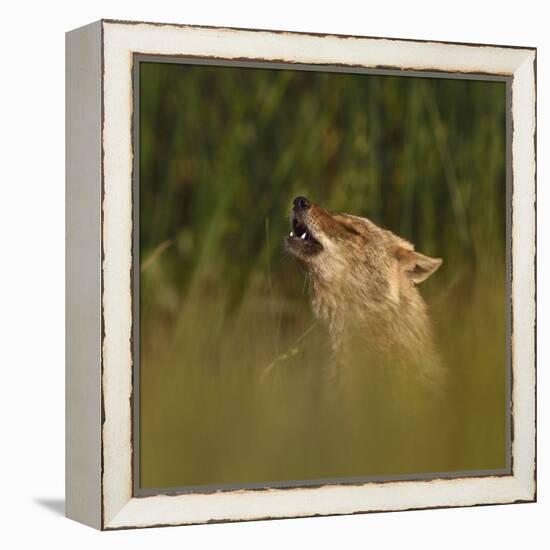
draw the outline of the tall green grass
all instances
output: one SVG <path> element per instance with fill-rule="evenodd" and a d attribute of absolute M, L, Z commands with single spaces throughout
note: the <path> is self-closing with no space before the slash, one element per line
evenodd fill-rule
<path fill-rule="evenodd" d="M 141 65 L 140 98 L 140 343 L 140 454 L 142 487 L 224 484 L 503 468 L 506 464 L 506 425 L 505 130 L 506 94 L 504 83 L 476 81 L 145 63 Z M 328 208 L 366 216 L 415 243 L 418 251 L 445 258 L 444 266 L 421 288 L 432 310 L 440 349 L 449 373 L 449 389 L 438 417 L 418 422 L 393 405 L 406 394 L 394 396 L 379 392 L 368 369 L 358 375 L 363 398 L 345 404 L 321 374 L 329 356 L 324 328 L 316 323 L 310 310 L 304 273 L 283 253 L 282 240 L 289 230 L 288 218 L 292 197 L 302 193 Z"/>

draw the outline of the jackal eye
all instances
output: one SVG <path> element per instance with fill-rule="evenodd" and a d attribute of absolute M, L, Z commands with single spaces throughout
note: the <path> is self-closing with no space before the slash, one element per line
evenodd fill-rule
<path fill-rule="evenodd" d="M 345 223 L 342 223 L 342 225 L 346 231 L 353 235 L 357 235 L 356 236 L 360 235 L 360 232 L 358 231 L 353 227 Z"/>

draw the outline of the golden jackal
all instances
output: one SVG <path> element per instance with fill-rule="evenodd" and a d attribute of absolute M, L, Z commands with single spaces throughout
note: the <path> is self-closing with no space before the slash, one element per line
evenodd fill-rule
<path fill-rule="evenodd" d="M 412 244 L 375 224 L 368 219 L 345 213 L 330 212 L 303 197 L 296 197 L 291 216 L 292 231 L 286 239 L 286 250 L 304 266 L 310 278 L 313 310 L 317 317 L 328 324 L 332 348 L 338 369 L 351 364 L 408 365 L 419 375 L 428 379 L 437 379 L 440 368 L 434 348 L 427 308 L 416 286 L 435 272 L 443 262 L 441 258 L 432 258 L 415 251 Z"/>

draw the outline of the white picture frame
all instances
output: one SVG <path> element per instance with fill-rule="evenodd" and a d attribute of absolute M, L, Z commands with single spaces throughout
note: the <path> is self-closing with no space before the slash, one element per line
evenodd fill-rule
<path fill-rule="evenodd" d="M 536 497 L 536 371 L 535 360 L 536 300 L 535 284 L 536 232 L 536 50 L 531 48 L 324 35 L 103 20 L 67 33 L 67 226 L 67 385 L 66 516 L 101 530 L 273 518 L 283 518 L 534 501 Z M 510 475 L 421 480 L 404 480 L 258 490 L 238 489 L 206 493 L 135 496 L 133 490 L 133 429 L 132 268 L 133 146 L 132 137 L 134 55 L 169 56 L 243 62 L 353 67 L 406 74 L 431 73 L 509 77 L 511 89 L 511 175 L 514 187 L 510 197 L 511 219 L 512 369 L 511 402 L 513 416 L 511 446 L 512 462 Z"/>

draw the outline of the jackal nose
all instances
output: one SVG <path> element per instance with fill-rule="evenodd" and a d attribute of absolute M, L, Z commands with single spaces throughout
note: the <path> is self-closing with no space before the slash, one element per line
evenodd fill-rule
<path fill-rule="evenodd" d="M 302 196 L 299 196 L 295 198 L 293 202 L 294 208 L 293 208 L 295 211 L 306 210 L 310 207 L 310 203 L 306 198 Z"/>

